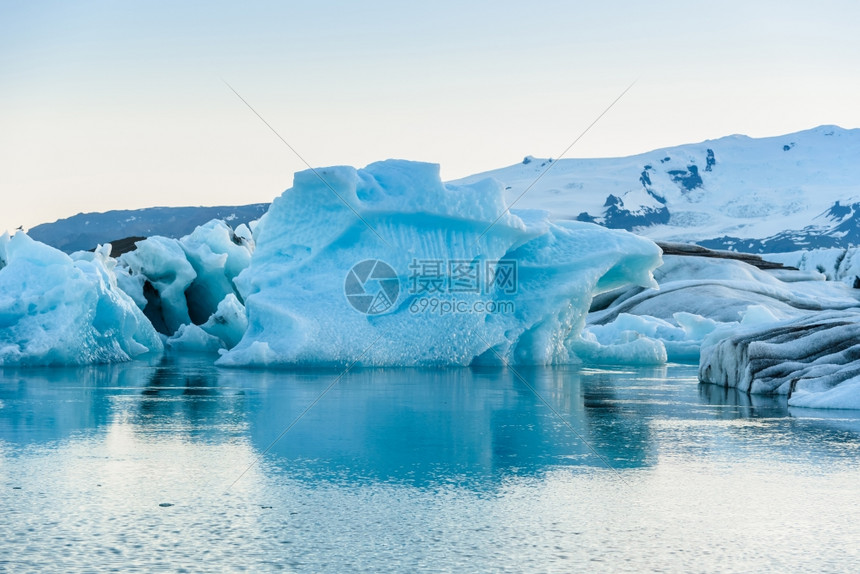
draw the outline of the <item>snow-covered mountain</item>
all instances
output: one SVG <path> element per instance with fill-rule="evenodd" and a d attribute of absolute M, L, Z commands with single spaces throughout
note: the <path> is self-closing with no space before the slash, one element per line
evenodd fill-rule
<path fill-rule="evenodd" d="M 98 245 L 130 237 L 146 237 L 154 235 L 176 238 L 189 234 L 197 227 L 213 219 L 222 219 L 235 228 L 239 224 L 258 219 L 268 210 L 269 203 L 239 206 L 197 207 L 155 207 L 136 210 L 119 210 L 100 213 L 83 213 L 51 223 L 42 224 L 28 230 L 28 234 L 34 239 L 70 253 L 75 251 L 92 249 Z"/>
<path fill-rule="evenodd" d="M 507 201 L 517 207 L 549 210 L 555 218 L 595 222 L 607 227 L 631 230 L 659 241 L 697 243 L 706 247 L 756 253 L 783 252 L 806 249 L 860 246 L 860 129 L 847 130 L 836 126 L 823 126 L 783 136 L 756 139 L 740 135 L 662 149 L 630 157 L 598 159 L 537 159 L 528 155 L 521 163 L 449 182 L 467 184 L 492 176 L 505 185 Z M 161 208 L 79 215 L 29 230 L 32 237 L 69 252 L 129 236 L 162 235 L 179 238 L 212 217 L 240 223 L 258 218 L 268 207 L 268 203 L 237 207 Z"/>
<path fill-rule="evenodd" d="M 663 149 L 625 158 L 548 160 L 526 157 L 520 164 L 463 178 L 453 183 L 467 183 L 493 176 L 507 186 L 507 199 L 519 208 L 549 209 L 556 217 L 595 222 L 610 227 L 632 230 L 656 240 L 698 243 L 707 247 L 752 252 L 771 252 L 824 247 L 844 247 L 860 243 L 860 129 L 847 130 L 834 126 L 825 126 L 782 136 L 756 139 L 739 135 Z"/>

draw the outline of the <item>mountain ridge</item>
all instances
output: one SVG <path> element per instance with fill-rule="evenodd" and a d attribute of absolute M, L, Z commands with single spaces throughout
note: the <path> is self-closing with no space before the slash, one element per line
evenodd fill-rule
<path fill-rule="evenodd" d="M 98 245 L 130 237 L 145 237 L 156 235 L 177 238 L 191 233 L 196 227 L 214 219 L 221 219 L 234 226 L 258 219 L 268 210 L 269 203 L 239 206 L 187 207 L 153 207 L 134 210 L 115 210 L 97 213 L 82 213 L 50 223 L 41 224 L 30 229 L 28 233 L 32 238 L 67 252 L 92 249 Z"/>
<path fill-rule="evenodd" d="M 579 220 L 632 231 L 660 242 L 695 243 L 712 249 L 761 253 L 837 247 L 845 248 L 860 245 L 860 177 L 855 173 L 860 163 L 860 129 L 846 129 L 832 125 L 823 125 L 805 131 L 759 138 L 736 134 L 695 143 L 661 148 L 632 156 L 589 159 L 578 158 L 542 159 L 527 155 L 522 162 L 448 182 L 452 184 L 472 183 L 490 177 L 503 183 L 509 203 L 516 202 L 514 207 L 548 210 L 554 218 Z M 241 224 L 261 217 L 269 203 L 241 206 L 153 208 L 82 214 L 31 228 L 31 237 L 67 251 L 93 248 L 97 244 L 129 236 L 162 235 L 179 238 L 213 217 Z"/>
<path fill-rule="evenodd" d="M 490 176 L 504 183 L 510 199 L 522 196 L 516 207 L 548 209 L 560 218 L 589 221 L 610 227 L 627 229 L 660 241 L 696 243 L 717 249 L 765 251 L 860 245 L 860 179 L 854 173 L 860 161 L 860 130 L 824 125 L 809 130 L 764 138 L 736 135 L 660 149 L 622 158 L 542 160 L 527 156 L 522 163 L 470 176 L 451 183 L 470 183 Z M 528 189 L 539 175 L 539 183 Z"/>

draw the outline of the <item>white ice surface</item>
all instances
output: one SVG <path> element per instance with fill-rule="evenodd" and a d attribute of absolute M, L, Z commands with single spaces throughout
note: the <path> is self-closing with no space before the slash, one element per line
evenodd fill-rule
<path fill-rule="evenodd" d="M 796 389 L 788 401 L 789 406 L 812 408 L 839 409 L 860 409 L 860 375 L 847 380 L 834 387 L 816 392 L 802 388 Z"/>
<path fill-rule="evenodd" d="M 858 292 L 841 283 L 826 282 L 802 272 L 781 271 L 774 273 L 762 270 L 740 261 L 691 256 L 664 256 L 664 264 L 653 273 L 660 289 L 629 289 L 617 297 L 607 308 L 590 314 L 584 336 L 594 335 L 595 340 L 606 346 L 627 344 L 633 333 L 658 342 L 665 347 L 667 361 L 696 362 L 699 357 L 699 348 L 706 337 L 727 335 L 740 325 L 749 326 L 802 317 L 818 311 L 856 309 L 860 303 Z M 614 355 L 608 350 L 601 350 L 596 359 Z M 620 348 L 616 354 L 624 354 Z"/>
<path fill-rule="evenodd" d="M 785 253 L 767 254 L 767 259 L 804 270 L 823 274 L 829 280 L 842 282 L 852 287 L 860 276 L 860 248 L 853 247 L 845 249 L 839 248 L 798 251 Z"/>

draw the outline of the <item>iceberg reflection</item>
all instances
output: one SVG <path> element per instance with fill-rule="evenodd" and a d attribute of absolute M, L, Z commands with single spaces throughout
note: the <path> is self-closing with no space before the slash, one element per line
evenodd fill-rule
<path fill-rule="evenodd" d="M 741 448 L 739 438 L 750 439 L 747 421 L 764 423 L 756 426 L 755 447 L 787 456 L 785 436 L 814 456 L 843 456 L 846 446 L 860 442 L 860 418 L 810 416 L 798 422 L 796 409 L 789 410 L 784 401 L 696 383 L 694 366 L 594 370 L 564 367 L 413 369 L 359 369 L 342 376 L 335 370 L 225 370 L 212 366 L 210 356 L 165 356 L 151 361 L 80 368 L 0 369 L 0 443 L 7 461 L 34 447 L 58 451 L 80 443 L 101 444 L 119 437 L 156 457 L 162 444 L 166 456 L 189 456 L 195 451 L 224 455 L 211 463 L 224 487 L 252 464 L 255 475 L 306 482 L 394 483 L 420 487 L 450 483 L 484 490 L 513 477 L 538 477 L 560 468 L 626 470 L 653 467 L 667 453 L 691 456 L 708 452 L 726 456 L 749 455 L 749 446 Z M 801 423 L 805 433 L 791 433 Z"/>

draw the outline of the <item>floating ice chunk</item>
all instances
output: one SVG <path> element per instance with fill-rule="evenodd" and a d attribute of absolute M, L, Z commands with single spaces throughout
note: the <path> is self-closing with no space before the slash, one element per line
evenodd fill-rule
<path fill-rule="evenodd" d="M 663 342 L 633 330 L 617 330 L 613 329 L 601 330 L 597 333 L 590 329 L 586 328 L 578 340 L 573 340 L 570 345 L 572 354 L 587 364 L 649 365 L 658 365 L 665 364 L 668 358 L 666 346 Z"/>
<path fill-rule="evenodd" d="M 593 294 L 630 283 L 653 286 L 651 271 L 660 261 L 659 249 L 648 240 L 582 222 L 551 222 L 543 212 L 509 212 L 499 183 L 489 180 L 466 186 L 442 185 L 437 165 L 390 160 L 361 169 L 338 167 L 297 173 L 293 187 L 277 199 L 255 228 L 256 247 L 249 267 L 235 280 L 247 308 L 248 328 L 239 344 L 219 359 L 221 365 L 367 364 L 376 365 L 466 365 L 476 362 L 550 363 L 576 361 L 571 344 L 578 339 Z M 497 283 L 500 268 L 515 282 Z M 429 269 L 438 269 L 438 282 L 426 281 Z"/>
<path fill-rule="evenodd" d="M 797 272 L 778 271 L 781 277 L 790 276 L 792 281 L 787 284 L 769 271 L 763 271 L 742 261 L 671 255 L 664 257 L 664 264 L 653 273 L 660 286 L 659 290 L 632 288 L 612 294 L 614 300 L 605 299 L 600 308 L 588 316 L 589 331 L 594 332 L 600 327 L 608 327 L 610 332 L 617 332 L 630 323 L 625 315 L 633 315 L 649 320 L 638 327 L 629 327 L 645 336 L 662 341 L 666 349 L 668 359 L 674 361 L 697 361 L 699 356 L 698 350 L 705 340 L 717 341 L 730 335 L 740 325 L 749 326 L 802 317 L 818 311 L 831 309 L 846 310 L 859 307 L 858 292 L 842 284 L 816 280 L 802 281 Z M 656 331 L 648 325 L 651 319 L 664 321 L 683 330 L 684 336 L 680 337 L 671 331 Z"/>
<path fill-rule="evenodd" d="M 247 327 L 247 320 L 244 307 L 232 293 L 226 296 L 219 304 L 215 313 L 202 325 L 187 324 L 181 326 L 166 342 L 171 349 L 204 352 L 213 352 L 234 347 L 242 337 Z"/>
<path fill-rule="evenodd" d="M 767 324 L 777 322 L 779 319 L 772 311 L 765 306 L 761 305 L 750 305 L 743 314 L 741 324 L 745 326 Z"/>
<path fill-rule="evenodd" d="M 739 389 L 749 393 L 789 395 L 789 405 L 822 408 L 850 408 L 858 402 L 855 392 L 860 390 L 856 383 L 860 370 L 860 310 L 816 313 L 795 320 L 752 326 L 742 326 L 729 336 L 707 338 L 702 346 L 699 373 L 701 381 Z"/>
<path fill-rule="evenodd" d="M 819 274 L 831 281 L 838 281 L 853 287 L 857 278 L 860 274 L 860 249 L 854 247 L 850 248 L 831 248 L 790 252 L 786 253 L 768 254 L 767 259 L 795 267 L 808 273 Z"/>
<path fill-rule="evenodd" d="M 651 316 L 639 316 L 621 313 L 613 321 L 606 324 L 590 324 L 585 329 L 585 333 L 593 335 L 598 344 L 609 347 L 627 344 L 632 341 L 644 338 L 650 341 L 655 350 L 651 353 L 649 362 L 655 364 L 668 361 L 679 362 L 693 362 L 699 359 L 699 348 L 704 337 L 715 330 L 720 323 L 691 313 L 677 312 L 672 316 L 676 324 Z M 619 353 L 623 353 L 623 349 L 611 350 L 607 349 L 598 351 L 591 349 L 590 356 L 598 362 L 606 362 L 599 357 L 603 355 L 611 357 Z M 613 358 L 613 362 L 619 363 L 636 364 L 632 357 L 626 361 Z M 637 355 L 642 360 L 645 355 L 640 351 Z M 583 355 L 586 351 L 578 350 L 578 354 Z M 640 348 L 644 348 L 644 343 L 639 342 Z M 658 351 L 662 346 L 663 352 Z"/>
<path fill-rule="evenodd" d="M 593 334 L 598 342 L 606 344 L 628 338 L 627 333 L 635 333 L 653 338 L 679 340 L 686 337 L 686 332 L 681 328 L 661 319 L 653 317 L 646 317 L 627 314 L 620 314 L 615 321 L 606 325 L 594 325 L 587 328 Z"/>
<path fill-rule="evenodd" d="M 585 327 L 581 341 L 574 342 L 572 348 L 576 354 L 586 362 L 593 363 L 638 364 L 664 364 L 668 359 L 666 342 L 684 339 L 686 334 L 682 329 L 663 320 L 652 317 L 643 317 L 626 314 L 620 314 L 615 321 L 606 325 L 596 325 Z"/>
<path fill-rule="evenodd" d="M 125 361 L 143 353 L 163 350 L 160 338 L 131 298 L 118 287 L 113 269 L 116 262 L 109 257 L 109 248 L 101 248 L 92 253 L 77 253 L 72 257 L 30 238 L 23 232 L 10 237 L 4 233 L 0 240 L 0 365 L 78 365 L 94 363 Z"/>
<path fill-rule="evenodd" d="M 672 315 L 677 324 L 685 331 L 685 338 L 697 341 L 701 341 L 706 336 L 715 330 L 719 323 L 711 319 L 690 313 L 684 312 L 676 312 Z"/>
<path fill-rule="evenodd" d="M 834 387 L 821 390 L 817 392 L 803 388 L 796 389 L 788 400 L 788 404 L 795 407 L 837 409 L 860 409 L 860 376 L 856 376 L 841 383 Z"/>
<path fill-rule="evenodd" d="M 213 353 L 224 348 L 224 344 L 222 340 L 204 331 L 201 327 L 191 324 L 186 324 L 180 326 L 176 333 L 167 340 L 167 345 L 170 349 L 191 352 L 206 352 Z"/>
<path fill-rule="evenodd" d="M 595 313 L 589 319 L 591 323 L 602 324 L 612 321 L 620 313 L 652 316 L 671 321 L 675 313 L 682 312 L 690 313 L 725 323 L 741 321 L 748 308 L 756 305 L 766 308 L 775 318 L 793 318 L 812 311 L 854 308 L 860 303 L 856 292 L 844 285 L 820 281 L 812 281 L 785 283 L 766 272 L 740 261 L 684 256 L 665 256 L 663 265 L 654 272 L 660 286 L 659 290 L 632 291 L 619 297 L 605 309 Z"/>

